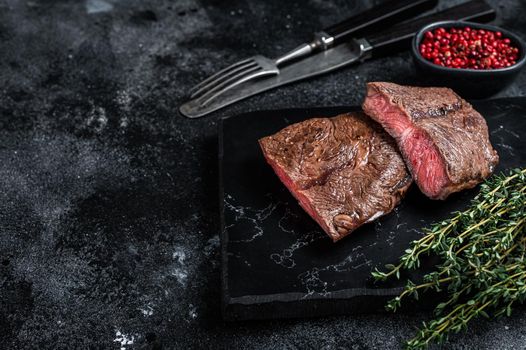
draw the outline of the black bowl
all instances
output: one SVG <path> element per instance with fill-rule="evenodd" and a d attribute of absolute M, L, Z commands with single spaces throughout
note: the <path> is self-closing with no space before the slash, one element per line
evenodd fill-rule
<path fill-rule="evenodd" d="M 513 82 L 526 62 L 526 47 L 523 41 L 516 35 L 507 30 L 495 26 L 463 21 L 445 21 L 434 23 L 426 26 L 421 29 L 413 39 L 412 52 L 415 64 L 420 74 L 424 75 L 426 85 L 443 86 L 449 87 L 464 97 L 469 98 L 482 98 L 491 96 L 502 90 Z M 423 38 L 425 32 L 441 27 L 446 28 L 463 28 L 467 26 L 476 29 L 483 29 L 495 32 L 500 30 L 505 38 L 509 38 L 513 45 L 519 49 L 519 57 L 516 63 L 512 66 L 504 68 L 487 70 L 464 69 L 458 68 L 450 68 L 437 65 L 429 61 L 422 57 L 419 51 L 419 46 Z"/>

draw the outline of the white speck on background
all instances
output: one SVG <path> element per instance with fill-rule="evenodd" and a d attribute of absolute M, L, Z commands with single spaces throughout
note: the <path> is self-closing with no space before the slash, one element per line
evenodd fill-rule
<path fill-rule="evenodd" d="M 174 253 L 173 251 L 172 257 L 175 261 L 175 265 L 176 265 L 171 274 L 176 278 L 178 282 L 184 286 L 186 283 L 188 276 L 187 265 L 186 267 L 185 261 L 187 256 L 183 247 L 176 247 Z"/>
<path fill-rule="evenodd" d="M 128 118 L 124 117 L 120 119 L 119 126 L 122 128 L 126 128 L 128 126 L 129 122 Z"/>
<path fill-rule="evenodd" d="M 129 345 L 133 345 L 135 337 L 132 335 L 127 335 L 117 330 L 116 333 L 116 337 L 114 340 L 114 342 L 116 342 L 120 343 L 121 347 L 120 350 L 126 350 L 126 346 Z"/>
<path fill-rule="evenodd" d="M 197 307 L 192 304 L 189 305 L 189 310 L 188 314 L 191 319 L 196 319 L 198 317 L 197 308 Z"/>
<path fill-rule="evenodd" d="M 185 285 L 186 284 L 186 280 L 188 276 L 188 274 L 186 271 L 186 270 L 179 268 L 175 268 L 172 274 L 174 276 L 175 276 L 179 283 L 180 283 L 183 285 Z"/>
<path fill-rule="evenodd" d="M 147 317 L 152 316 L 154 312 L 153 311 L 153 307 L 149 304 L 144 307 L 139 309 L 145 317 Z"/>
<path fill-rule="evenodd" d="M 112 10 L 113 10 L 113 5 L 110 3 L 106 1 L 102 0 L 87 0 L 86 3 L 86 10 L 88 14 L 99 13 L 104 12 L 108 12 Z"/>
<path fill-rule="evenodd" d="M 120 106 L 122 108 L 127 111 L 130 111 L 131 107 L 132 98 L 131 97 L 127 90 L 119 90 L 116 95 L 115 100 Z"/>
<path fill-rule="evenodd" d="M 178 246 L 172 255 L 173 259 L 176 259 L 179 263 L 183 264 L 186 258 L 186 255 L 183 248 L 179 247 Z"/>
<path fill-rule="evenodd" d="M 88 116 L 87 123 L 88 126 L 93 128 L 95 131 L 99 133 L 106 127 L 108 120 L 105 109 L 101 107 L 94 107 L 90 112 Z"/>
<path fill-rule="evenodd" d="M 206 245 L 204 248 L 204 254 L 208 257 L 209 257 L 216 252 L 220 245 L 220 242 L 219 235 L 216 235 L 214 236 L 208 240 Z"/>

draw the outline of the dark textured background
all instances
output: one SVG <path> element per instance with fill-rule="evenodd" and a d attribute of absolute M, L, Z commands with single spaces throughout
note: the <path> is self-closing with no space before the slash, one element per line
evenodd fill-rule
<path fill-rule="evenodd" d="M 203 119 L 187 120 L 176 112 L 190 86 L 223 65 L 256 52 L 275 55 L 309 38 L 309 33 L 368 6 L 367 1 L 281 1 L 158 0 L 152 1 L 110 0 L 59 1 L 39 0 L 0 0 L 0 348 L 65 348 L 143 349 L 232 348 L 392 349 L 412 334 L 425 315 L 368 315 L 324 319 L 225 324 L 220 320 L 219 257 L 216 149 L 217 118 L 239 112 L 268 108 L 357 104 L 363 97 L 363 86 L 368 79 L 418 83 L 408 53 L 365 63 L 316 80 L 286 87 L 251 99 Z M 526 343 L 526 316 L 518 311 L 511 318 L 474 324 L 468 335 L 456 337 L 446 348 L 495 349 L 522 349 Z M 499 12 L 499 23 L 525 37 L 526 31 L 525 2 L 519 1 L 491 1 Z M 525 71 L 519 80 L 501 96 L 526 95 Z"/>

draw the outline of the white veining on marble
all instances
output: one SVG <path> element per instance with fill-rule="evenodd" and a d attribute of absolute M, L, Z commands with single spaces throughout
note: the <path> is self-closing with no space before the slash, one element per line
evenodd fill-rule
<path fill-rule="evenodd" d="M 296 263 L 293 257 L 294 252 L 318 240 L 326 237 L 320 234 L 316 231 L 312 231 L 300 236 L 294 243 L 287 248 L 283 249 L 281 253 L 274 253 L 270 255 L 270 258 L 273 262 L 286 268 L 292 268 L 296 266 Z"/>
<path fill-rule="evenodd" d="M 497 143 L 498 147 L 499 146 L 508 152 L 511 156 L 515 156 L 514 148 L 512 146 L 502 143 Z"/>
<path fill-rule="evenodd" d="M 292 229 L 290 229 L 286 227 L 287 223 L 292 219 L 293 220 L 298 217 L 298 215 L 290 210 L 290 208 L 286 207 L 285 214 L 279 219 L 278 223 L 278 227 L 284 232 L 293 234 L 297 233 Z"/>
<path fill-rule="evenodd" d="M 228 257 L 229 257 L 241 260 L 243 264 L 244 264 L 249 267 L 252 266 L 249 261 L 244 258 L 244 257 L 240 255 L 242 254 L 229 252 L 227 253 Z"/>
<path fill-rule="evenodd" d="M 372 260 L 369 259 L 364 255 L 362 246 L 355 246 L 352 250 L 350 255 L 338 263 L 329 265 L 322 268 L 315 267 L 302 273 L 297 276 L 303 286 L 305 287 L 306 291 L 304 298 L 317 294 L 324 296 L 331 294 L 328 290 L 329 283 L 323 280 L 322 273 L 327 272 L 348 273 L 366 266 L 371 266 Z"/>
<path fill-rule="evenodd" d="M 504 129 L 504 133 L 505 132 L 509 134 L 518 139 L 520 139 L 521 138 L 519 134 L 512 130 L 508 129 Z"/>
<path fill-rule="evenodd" d="M 251 242 L 263 235 L 263 228 L 259 225 L 271 215 L 278 205 L 280 203 L 275 203 L 271 201 L 267 206 L 262 209 L 256 209 L 249 207 L 237 206 L 232 203 L 233 199 L 230 195 L 226 195 L 224 200 L 225 208 L 236 214 L 234 218 L 236 224 L 244 220 L 249 222 L 252 226 L 253 230 L 248 238 L 234 240 L 230 240 L 231 243 L 246 243 Z"/>
<path fill-rule="evenodd" d="M 506 143 L 506 140 L 503 134 L 501 133 L 505 133 L 512 136 L 517 139 L 520 139 L 520 135 L 514 131 L 506 128 L 502 125 L 500 125 L 495 129 L 490 132 L 490 133 L 495 140 L 499 141 L 495 143 L 495 144 L 507 152 L 513 157 L 515 156 L 515 149 L 511 146 Z"/>
<path fill-rule="evenodd" d="M 521 137 L 519 134 L 514 131 L 504 127 L 503 125 L 499 125 L 498 127 L 490 132 L 491 135 L 496 135 L 502 132 L 506 133 L 518 139 L 522 138 Z"/>
<path fill-rule="evenodd" d="M 502 125 L 500 125 L 489 133 L 492 135 L 494 135 L 503 131 L 504 130 L 504 126 Z"/>

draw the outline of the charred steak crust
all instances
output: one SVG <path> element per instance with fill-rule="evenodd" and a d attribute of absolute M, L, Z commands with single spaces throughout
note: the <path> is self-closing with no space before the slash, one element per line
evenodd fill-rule
<path fill-rule="evenodd" d="M 367 84 L 367 96 L 362 107 L 366 113 L 381 124 L 396 140 L 415 182 L 426 195 L 435 199 L 444 199 L 451 193 L 473 187 L 491 174 L 498 162 L 498 157 L 489 140 L 487 124 L 482 116 L 468 103 L 448 88 L 428 88 L 404 86 L 383 82 L 376 82 Z"/>
<path fill-rule="evenodd" d="M 362 113 L 349 113 L 330 118 L 315 118 L 291 125 L 272 135 L 259 140 L 260 145 L 266 159 L 279 177 L 305 210 L 324 230 L 335 241 L 341 239 L 360 226 L 390 212 L 401 200 L 412 181 L 394 141 L 378 124 Z"/>

